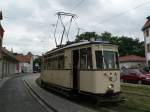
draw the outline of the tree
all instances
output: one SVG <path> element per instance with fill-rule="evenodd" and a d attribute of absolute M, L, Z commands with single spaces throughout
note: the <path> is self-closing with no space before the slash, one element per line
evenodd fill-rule
<path fill-rule="evenodd" d="M 96 39 L 96 37 L 97 39 L 99 35 L 94 32 L 86 32 L 84 33 L 83 33 L 79 35 L 77 35 L 77 37 L 75 41 L 78 42 L 81 40 L 90 40 L 92 38 Z"/>
<path fill-rule="evenodd" d="M 39 72 L 41 67 L 41 57 L 39 57 L 33 60 L 33 71 L 35 72 Z"/>
<path fill-rule="evenodd" d="M 140 39 L 134 39 L 129 37 L 123 36 L 113 36 L 111 33 L 107 32 L 101 33 L 101 35 L 99 35 L 94 32 L 86 32 L 82 34 L 81 34 L 76 37 L 76 40 L 77 42 L 81 40 L 90 40 L 92 38 L 96 39 L 94 40 L 98 39 L 106 41 L 108 41 L 113 44 L 118 45 L 119 52 L 120 56 L 129 55 L 133 55 L 144 56 L 145 52 L 144 54 L 145 50 L 144 52 L 144 44 L 143 40 L 141 43 L 139 40 Z"/>

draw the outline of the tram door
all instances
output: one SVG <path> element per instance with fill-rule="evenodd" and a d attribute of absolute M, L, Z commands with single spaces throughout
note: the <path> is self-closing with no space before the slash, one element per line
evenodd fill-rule
<path fill-rule="evenodd" d="M 79 50 L 73 50 L 73 90 L 74 92 L 78 92 L 79 88 L 79 83 L 78 85 L 79 79 L 79 73 L 78 69 L 79 61 Z"/>

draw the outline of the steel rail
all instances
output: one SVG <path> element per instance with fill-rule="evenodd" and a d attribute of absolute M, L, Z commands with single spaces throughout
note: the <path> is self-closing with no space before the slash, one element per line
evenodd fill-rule
<path fill-rule="evenodd" d="M 57 112 L 59 111 L 56 109 L 44 100 L 41 96 L 37 94 L 31 86 L 24 80 L 23 81 L 24 83 L 26 88 L 31 95 L 40 103 L 45 104 L 42 106 L 47 106 L 45 107 L 49 109 L 46 110 L 50 111 Z"/>

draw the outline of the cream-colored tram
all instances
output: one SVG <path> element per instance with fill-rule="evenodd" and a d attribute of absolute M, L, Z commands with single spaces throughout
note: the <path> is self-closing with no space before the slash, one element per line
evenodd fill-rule
<path fill-rule="evenodd" d="M 74 93 L 86 94 L 98 97 L 105 97 L 118 96 L 120 92 L 120 74 L 118 56 L 118 47 L 115 45 L 109 44 L 108 42 L 102 41 L 82 41 L 84 42 L 75 43 L 59 47 L 48 52 L 43 56 L 43 65 L 41 73 L 41 84 L 47 84 L 47 86 L 49 86 L 53 88 L 58 88 L 59 90 L 68 91 Z"/>

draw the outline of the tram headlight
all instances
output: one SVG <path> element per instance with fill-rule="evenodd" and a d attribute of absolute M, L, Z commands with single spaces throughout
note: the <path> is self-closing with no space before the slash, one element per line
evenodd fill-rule
<path fill-rule="evenodd" d="M 114 89 L 114 85 L 112 84 L 111 83 L 108 87 L 109 90 L 113 90 Z"/>

